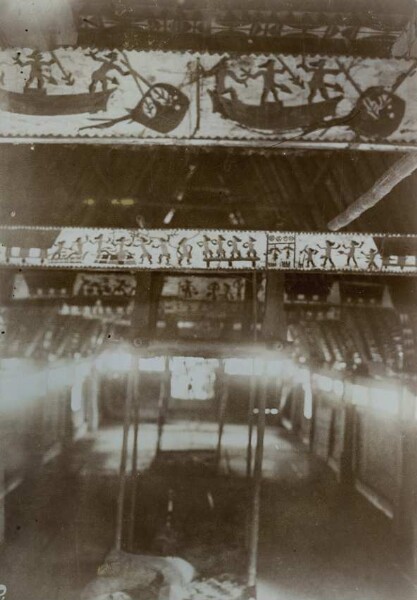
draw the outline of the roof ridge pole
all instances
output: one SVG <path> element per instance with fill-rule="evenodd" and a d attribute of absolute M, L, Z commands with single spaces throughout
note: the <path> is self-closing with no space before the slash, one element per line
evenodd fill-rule
<path fill-rule="evenodd" d="M 417 169 L 417 153 L 407 153 L 392 165 L 375 183 L 371 188 L 346 208 L 343 212 L 338 215 L 328 223 L 328 228 L 332 231 L 337 231 L 353 222 L 366 211 L 373 207 L 389 193 L 393 188 L 410 175 Z"/>

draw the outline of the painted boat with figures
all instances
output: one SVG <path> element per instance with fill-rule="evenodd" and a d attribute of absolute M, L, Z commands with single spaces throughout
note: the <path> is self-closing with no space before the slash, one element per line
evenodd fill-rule
<path fill-rule="evenodd" d="M 234 121 L 247 128 L 262 130 L 285 131 L 314 126 L 334 116 L 338 103 L 342 100 L 342 96 L 338 96 L 329 100 L 295 106 L 285 106 L 276 102 L 268 102 L 263 105 L 254 105 L 246 104 L 237 99 L 228 98 L 219 94 L 214 90 L 209 90 L 213 106 L 213 111 L 219 113 L 223 117 Z"/>
<path fill-rule="evenodd" d="M 45 90 L 39 90 L 35 89 L 24 92 L 17 92 L 0 89 L 0 109 L 6 111 L 15 113 L 28 115 L 51 116 L 70 115 L 84 113 L 93 113 L 106 110 L 108 100 L 114 89 L 89 93 L 69 94 L 52 94 L 48 95 Z"/>

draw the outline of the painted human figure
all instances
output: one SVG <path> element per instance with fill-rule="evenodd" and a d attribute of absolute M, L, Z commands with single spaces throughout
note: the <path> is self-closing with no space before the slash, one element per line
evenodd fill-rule
<path fill-rule="evenodd" d="M 277 262 L 280 256 L 281 252 L 281 248 L 276 244 L 270 244 L 268 253 L 270 262 L 275 263 Z"/>
<path fill-rule="evenodd" d="M 65 245 L 65 241 L 63 240 L 58 240 L 60 241 L 56 242 L 57 249 L 52 253 L 51 260 L 61 260 L 65 258 L 66 250 Z"/>
<path fill-rule="evenodd" d="M 193 285 L 191 280 L 187 279 L 180 283 L 180 290 L 182 294 L 182 297 L 187 300 L 192 299 L 195 289 Z"/>
<path fill-rule="evenodd" d="M 207 286 L 207 295 L 206 293 L 207 298 L 214 301 L 217 300 L 218 294 L 220 287 L 219 283 L 216 280 L 212 282 Z"/>
<path fill-rule="evenodd" d="M 38 90 L 43 90 L 47 79 L 51 83 L 56 83 L 53 77 L 46 73 L 45 72 L 45 68 L 50 66 L 56 62 L 52 59 L 48 61 L 42 59 L 42 53 L 38 50 L 33 50 L 31 54 L 28 56 L 28 60 L 24 63 L 20 58 L 20 56 L 17 57 L 16 62 L 20 67 L 24 67 L 29 66 L 30 68 L 29 76 L 24 86 L 24 90 L 27 91 L 35 81 Z"/>
<path fill-rule="evenodd" d="M 262 105 L 266 103 L 271 94 L 276 103 L 281 103 L 278 94 L 278 90 L 282 90 L 283 88 L 280 84 L 275 81 L 275 75 L 280 75 L 285 73 L 285 69 L 275 69 L 275 62 L 273 59 L 269 59 L 258 67 L 260 70 L 253 74 L 248 74 L 248 78 L 255 79 L 259 77 L 263 77 L 263 89 L 260 103 Z"/>
<path fill-rule="evenodd" d="M 246 253 L 248 258 L 253 260 L 258 258 L 257 251 L 255 247 L 256 238 L 250 237 L 249 237 L 248 241 L 244 243 L 244 248 L 247 248 L 247 253 Z"/>
<path fill-rule="evenodd" d="M 158 258 L 158 264 L 160 264 L 161 265 L 164 260 L 166 266 L 170 265 L 171 256 L 169 250 L 168 246 L 169 242 L 169 237 L 161 237 L 159 240 L 159 245 L 153 246 L 156 248 L 160 249 L 159 257 Z"/>
<path fill-rule="evenodd" d="M 226 282 L 224 282 L 223 285 L 223 295 L 227 301 L 233 301 L 234 299 L 234 297 L 232 289 L 230 284 Z"/>
<path fill-rule="evenodd" d="M 232 79 L 237 83 L 246 85 L 247 77 L 238 77 L 229 67 L 229 59 L 226 57 L 222 57 L 218 63 L 208 70 L 202 70 L 203 75 L 207 77 L 211 76 L 215 76 L 215 84 L 217 95 L 223 95 L 230 94 L 232 100 L 237 100 L 238 98 L 236 90 L 232 87 L 226 85 L 226 78 L 228 77 Z"/>
<path fill-rule="evenodd" d="M 219 260 L 227 258 L 226 257 L 226 251 L 224 247 L 224 243 L 226 240 L 222 235 L 218 235 L 216 242 L 217 243 L 217 247 L 216 258 L 221 259 Z"/>
<path fill-rule="evenodd" d="M 208 236 L 204 234 L 203 237 L 202 241 L 197 242 L 197 245 L 203 249 L 203 257 L 205 261 L 209 260 L 213 258 L 213 252 L 211 248 L 210 247 L 210 243 L 212 243 L 212 240 Z"/>
<path fill-rule="evenodd" d="M 363 243 L 362 241 L 361 243 L 354 241 L 356 240 L 351 240 L 350 245 L 348 246 L 342 246 L 348 251 L 345 253 L 346 259 L 346 266 L 351 266 L 352 261 L 354 265 L 357 269 L 358 267 L 356 253 L 359 247 L 362 247 Z"/>
<path fill-rule="evenodd" d="M 90 53 L 90 56 L 97 62 L 103 63 L 91 74 L 91 82 L 89 86 L 89 92 L 94 93 L 99 85 L 100 85 L 103 92 L 106 92 L 108 88 L 108 81 L 115 83 L 115 79 L 110 77 L 109 74 L 111 71 L 115 71 L 124 76 L 129 75 L 130 71 L 124 71 L 117 63 L 118 57 L 117 52 L 113 51 L 105 55 L 103 58 L 98 56 L 97 53 Z"/>
<path fill-rule="evenodd" d="M 361 253 L 368 261 L 367 266 L 366 264 L 367 269 L 372 270 L 374 269 L 378 271 L 379 267 L 377 263 L 376 264 L 376 259 L 379 255 L 379 251 L 375 248 L 371 248 L 368 253 L 362 252 Z"/>
<path fill-rule="evenodd" d="M 123 236 L 117 240 L 116 241 L 117 246 L 116 249 L 116 259 L 119 264 L 123 263 L 132 258 L 132 254 L 127 250 L 126 251 L 126 247 L 131 245 L 131 243 L 127 243 L 127 238 Z"/>
<path fill-rule="evenodd" d="M 315 62 L 310 62 L 310 67 L 306 70 L 311 70 L 313 73 L 312 77 L 309 83 L 310 93 L 308 99 L 309 103 L 312 103 L 316 95 L 317 94 L 321 95 L 324 100 L 329 100 L 330 98 L 328 91 L 328 88 L 336 89 L 336 86 L 325 81 L 326 75 L 335 75 L 339 74 L 339 70 L 335 69 L 326 69 L 325 66 L 326 62 L 325 59 L 320 59 Z"/>
<path fill-rule="evenodd" d="M 325 247 L 317 246 L 321 249 L 324 250 L 324 254 L 323 258 L 322 267 L 324 268 L 326 267 L 329 262 L 331 266 L 331 267 L 335 268 L 335 265 L 332 256 L 333 251 L 337 248 L 340 247 L 335 245 L 335 243 L 330 241 L 331 240 L 326 240 L 325 243 Z"/>
<path fill-rule="evenodd" d="M 84 256 L 84 245 L 85 241 L 83 238 L 79 237 L 72 243 L 68 257 L 69 258 L 73 260 L 81 260 Z"/>
<path fill-rule="evenodd" d="M 141 253 L 139 261 L 142 265 L 146 259 L 147 263 L 148 261 L 148 264 L 152 264 L 152 256 L 147 247 L 148 246 L 150 245 L 150 240 L 144 236 L 140 235 L 138 237 L 138 245 L 140 249 Z"/>
<path fill-rule="evenodd" d="M 239 243 L 243 240 L 234 235 L 231 240 L 228 241 L 228 245 L 232 250 L 231 249 L 230 259 L 240 259 L 241 257 L 241 252 L 239 247 Z"/>
<path fill-rule="evenodd" d="M 311 268 L 316 268 L 316 265 L 314 259 L 315 255 L 319 252 L 316 249 L 309 246 L 306 246 L 301 252 L 300 254 L 304 254 L 305 258 L 305 267 L 308 268 L 313 267 Z"/>
<path fill-rule="evenodd" d="M 235 296 L 237 300 L 242 300 L 243 298 L 243 294 L 245 286 L 244 279 L 243 281 L 240 277 L 235 279 L 233 283 L 233 287 L 235 291 Z"/>
<path fill-rule="evenodd" d="M 180 267 L 185 260 L 187 265 L 191 265 L 192 259 L 192 253 L 193 249 L 192 245 L 188 243 L 188 238 L 183 238 L 179 241 L 177 252 L 178 258 L 178 262 Z"/>
<path fill-rule="evenodd" d="M 96 252 L 95 261 L 97 262 L 101 262 L 105 261 L 106 254 L 108 257 L 108 253 L 105 248 L 105 243 L 103 234 L 99 234 L 99 235 L 95 237 L 93 241 L 96 242 Z"/>

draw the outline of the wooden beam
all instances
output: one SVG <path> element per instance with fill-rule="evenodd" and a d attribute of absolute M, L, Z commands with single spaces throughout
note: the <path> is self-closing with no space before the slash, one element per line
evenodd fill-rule
<path fill-rule="evenodd" d="M 382 199 L 397 185 L 417 169 L 417 153 L 411 153 L 404 156 L 396 162 L 379 178 L 371 189 L 361 196 L 340 214 L 328 223 L 328 228 L 334 232 L 350 224 L 366 211 L 373 207 Z"/>

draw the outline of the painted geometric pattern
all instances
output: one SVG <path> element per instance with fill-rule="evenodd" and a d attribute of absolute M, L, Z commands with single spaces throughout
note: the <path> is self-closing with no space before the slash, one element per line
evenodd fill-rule
<path fill-rule="evenodd" d="M 0 227 L 0 265 L 59 268 L 120 270 L 198 270 L 209 271 L 256 270 L 307 271 L 385 273 L 408 274 L 417 272 L 417 235 L 410 235 L 330 233 L 309 233 L 215 230 L 181 230 L 107 229 L 20 227 Z"/>
<path fill-rule="evenodd" d="M 417 141 L 417 60 L 383 59 L 339 56 L 251 55 L 236 56 L 174 52 L 108 51 L 83 48 L 62 48 L 49 52 L 26 49 L 11 49 L 0 51 L 0 136 L 21 138 L 126 139 L 133 143 L 161 143 L 181 139 L 197 144 L 208 143 L 273 145 L 280 141 L 289 144 L 361 143 L 366 144 L 415 145 Z"/>

